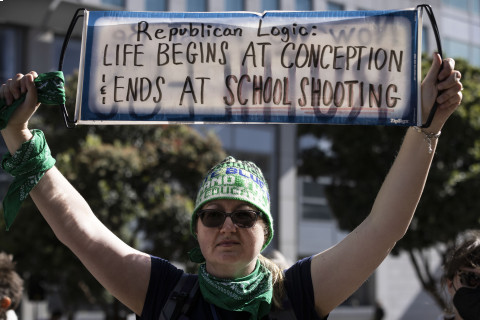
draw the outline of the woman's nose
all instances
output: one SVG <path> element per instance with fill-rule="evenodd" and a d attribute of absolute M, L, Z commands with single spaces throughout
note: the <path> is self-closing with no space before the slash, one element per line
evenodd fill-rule
<path fill-rule="evenodd" d="M 237 228 L 230 217 L 226 217 L 226 218 L 220 230 L 224 232 L 235 232 Z"/>

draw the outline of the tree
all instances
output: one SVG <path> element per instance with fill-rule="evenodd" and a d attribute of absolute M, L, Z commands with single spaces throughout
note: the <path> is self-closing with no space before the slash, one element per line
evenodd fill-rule
<path fill-rule="evenodd" d="M 463 73 L 462 82 L 464 86 L 462 107 L 449 119 L 443 130 L 429 177 L 424 192 L 409 230 L 403 239 L 396 244 L 393 254 L 403 251 L 407 252 L 423 287 L 427 290 L 442 309 L 447 305 L 439 290 L 439 279 L 435 278 L 426 253 L 429 248 L 436 247 L 443 258 L 448 248 L 454 244 L 458 236 L 466 230 L 480 227 L 480 202 L 476 201 L 480 184 L 480 70 L 461 60 L 457 60 L 457 69 Z M 299 154 L 300 165 L 299 174 L 315 177 L 328 176 L 332 178 L 332 183 L 326 189 L 327 198 L 341 229 L 351 231 L 366 217 L 385 176 L 391 165 L 405 132 L 403 128 L 383 126 L 351 126 L 347 128 L 340 126 L 305 125 L 299 127 L 299 137 L 311 136 L 328 143 L 302 150 Z M 431 61 L 424 59 L 423 71 L 427 71 Z"/>
<path fill-rule="evenodd" d="M 218 139 L 212 134 L 202 135 L 190 127 L 175 125 L 151 126 L 80 126 L 72 130 L 66 129 L 57 108 L 43 107 L 31 121 L 31 127 L 42 128 L 60 170 L 81 194 L 86 198 L 94 212 L 105 225 L 128 244 L 169 260 L 188 264 L 186 252 L 195 246 L 189 230 L 190 217 L 194 206 L 193 202 L 198 184 L 207 170 L 222 159 L 225 154 Z M 2 249 L 14 254 L 19 271 L 33 288 L 58 291 L 68 312 L 72 314 L 82 305 L 100 305 L 109 316 L 115 319 L 119 317 L 119 302 L 106 293 L 68 249 L 60 244 L 31 201 L 27 200 L 10 231 L 0 233 Z M 67 80 L 66 97 L 75 97 L 77 78 Z M 73 101 L 68 100 L 68 110 L 73 109 Z"/>

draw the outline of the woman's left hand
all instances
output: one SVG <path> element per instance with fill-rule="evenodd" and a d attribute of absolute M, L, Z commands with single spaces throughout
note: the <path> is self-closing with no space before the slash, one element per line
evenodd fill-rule
<path fill-rule="evenodd" d="M 446 121 L 461 103 L 463 86 L 460 81 L 461 77 L 461 73 L 455 69 L 455 60 L 448 58 L 442 61 L 439 53 L 433 54 L 433 61 L 429 71 L 422 83 L 422 118 L 425 122 L 434 104 L 437 102 L 438 106 L 430 128 L 425 129 L 431 132 L 436 132 L 440 131 Z"/>

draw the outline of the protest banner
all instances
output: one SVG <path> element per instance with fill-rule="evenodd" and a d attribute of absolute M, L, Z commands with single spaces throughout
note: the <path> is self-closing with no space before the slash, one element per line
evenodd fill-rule
<path fill-rule="evenodd" d="M 300 12 L 268 11 L 262 14 L 247 12 L 207 12 L 203 13 L 102 11 L 85 11 L 75 122 L 79 124 L 129 124 L 186 122 L 191 123 L 320 123 L 412 126 L 422 124 L 419 109 L 419 97 L 422 18 L 419 9 L 382 11 L 352 11 Z"/>

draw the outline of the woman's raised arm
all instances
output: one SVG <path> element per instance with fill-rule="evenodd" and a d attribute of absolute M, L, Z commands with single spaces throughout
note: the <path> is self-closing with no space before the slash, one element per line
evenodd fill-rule
<path fill-rule="evenodd" d="M 140 315 L 142 311 L 150 275 L 150 257 L 146 254 L 133 249 L 117 237 L 98 220 L 85 200 L 54 166 L 47 171 L 30 193 L 32 199 L 60 241 L 69 247 L 99 282 L 113 295 L 134 312 Z M 26 75 L 19 74 L 2 85 L 0 92 L 0 99 L 5 99 L 8 105 L 25 93 L 25 100 L 14 112 L 7 125 L 1 132 L 10 154 L 14 154 L 21 145 L 34 137 L 28 127 L 28 121 L 38 108 L 37 93 L 33 80 L 38 76 L 34 71 Z"/>
<path fill-rule="evenodd" d="M 428 74 L 422 83 L 422 111 L 424 115 L 428 115 L 435 101 L 438 103 L 438 108 L 432 123 L 429 128 L 422 129 L 413 127 L 408 129 L 399 152 L 378 194 L 368 217 L 341 242 L 328 250 L 317 255 L 313 258 L 311 268 L 316 308 L 319 315 L 324 316 L 348 298 L 373 272 L 389 253 L 395 244 L 406 233 L 422 193 L 430 167 L 440 131 L 448 118 L 460 104 L 462 96 L 461 92 L 460 73 L 454 69 L 454 63 L 453 59 L 447 59 L 442 62 L 439 55 L 435 54 Z"/>

